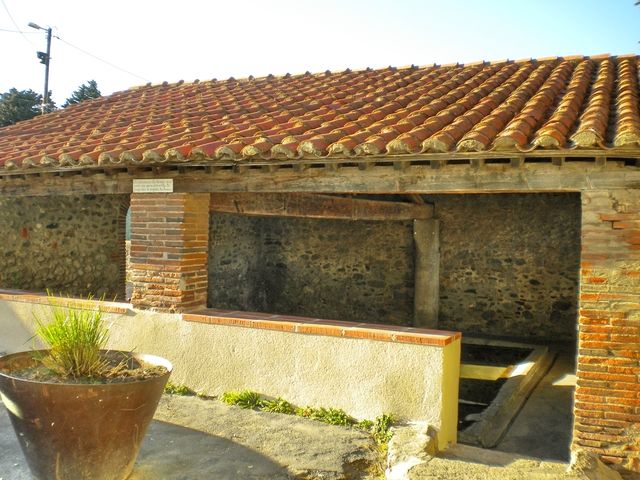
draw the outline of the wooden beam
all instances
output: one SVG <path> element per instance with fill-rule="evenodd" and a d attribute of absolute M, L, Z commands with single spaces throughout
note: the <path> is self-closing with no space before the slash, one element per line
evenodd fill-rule
<path fill-rule="evenodd" d="M 427 203 L 426 202 L 422 196 L 418 194 L 411 194 L 407 195 L 408 199 L 412 202 L 419 205 L 424 205 Z"/>
<path fill-rule="evenodd" d="M 561 168 L 550 163 L 526 163 L 520 168 L 513 168 L 508 164 L 488 164 L 475 168 L 468 165 L 451 164 L 435 170 L 426 165 L 408 165 L 402 170 L 397 170 L 391 165 L 376 165 L 364 171 L 356 167 L 344 167 L 336 172 L 328 172 L 321 168 L 310 168 L 298 171 L 291 168 L 281 168 L 271 173 L 255 170 L 240 172 L 218 166 L 203 166 L 199 168 L 186 168 L 183 174 L 174 169 L 164 172 L 159 176 L 150 171 L 141 172 L 131 175 L 124 170 L 109 170 L 110 176 L 98 170 L 89 175 L 61 176 L 43 171 L 41 175 L 10 174 L 2 175 L 0 181 L 0 196 L 49 196 L 91 194 L 131 194 L 133 178 L 173 178 L 175 192 L 286 192 L 400 194 L 556 192 L 576 192 L 590 190 L 640 188 L 640 167 L 624 166 L 624 162 L 608 157 L 605 166 L 598 166 L 593 162 L 572 162 L 568 156 Z"/>
<path fill-rule="evenodd" d="M 253 216 L 272 216 L 329 219 L 364 220 L 389 220 L 393 221 L 423 219 L 428 219 L 432 217 L 433 209 L 431 205 L 418 205 L 410 203 L 387 201 L 370 200 L 348 197 L 300 193 L 211 193 L 210 211 L 217 213 L 232 213 Z"/>
<path fill-rule="evenodd" d="M 414 220 L 415 265 L 414 298 L 414 325 L 418 327 L 438 329 L 439 303 L 439 275 L 440 255 L 439 220 Z"/>

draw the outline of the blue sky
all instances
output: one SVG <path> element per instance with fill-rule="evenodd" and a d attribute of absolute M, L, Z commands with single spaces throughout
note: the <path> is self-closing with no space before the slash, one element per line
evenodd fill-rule
<path fill-rule="evenodd" d="M 37 61 L 36 51 L 45 49 L 45 33 L 26 27 L 29 22 L 52 27 L 59 39 L 53 38 L 50 85 L 54 99 L 59 105 L 82 83 L 94 78 L 104 94 L 151 82 L 254 76 L 352 68 L 395 66 L 570 55 L 639 53 L 640 28 L 640 7 L 634 6 L 634 0 L 490 0 L 424 1 L 402 0 L 272 0 L 266 1 L 230 0 L 218 1 L 112 0 L 105 2 L 70 0 L 0 0 L 0 29 L 16 30 L 16 26 L 25 33 L 0 32 L 0 49 L 3 67 L 0 76 L 0 93 L 13 87 L 43 92 L 44 66 Z M 79 49 L 112 64 L 102 62 Z"/>

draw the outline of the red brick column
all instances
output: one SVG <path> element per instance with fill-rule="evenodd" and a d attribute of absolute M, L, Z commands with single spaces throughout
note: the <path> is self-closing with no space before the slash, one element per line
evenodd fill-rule
<path fill-rule="evenodd" d="M 132 224 L 130 273 L 133 286 L 132 302 L 135 307 L 174 312 L 180 312 L 207 307 L 208 264 L 209 194 L 191 193 L 134 193 L 131 197 Z"/>
<path fill-rule="evenodd" d="M 127 263 L 126 240 L 126 218 L 130 203 L 127 196 L 122 202 L 119 208 L 117 219 L 117 236 L 116 240 L 117 244 L 117 249 L 111 259 L 115 263 L 118 265 L 119 286 L 117 291 L 115 292 L 117 301 L 126 301 L 126 279 Z"/>
<path fill-rule="evenodd" d="M 640 472 L 640 190 L 617 190 L 611 191 L 582 192 L 582 257 L 580 281 L 579 335 L 574 435 L 572 450 L 586 449 L 599 454 L 602 460 L 618 467 Z"/>

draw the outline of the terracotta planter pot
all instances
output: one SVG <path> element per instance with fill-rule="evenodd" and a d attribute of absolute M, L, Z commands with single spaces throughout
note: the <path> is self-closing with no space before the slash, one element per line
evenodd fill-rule
<path fill-rule="evenodd" d="M 168 371 L 164 375 L 126 383 L 98 384 L 77 384 L 49 383 L 22 379 L 0 371 L 0 395 L 7 410 L 31 472 L 37 480 L 85 479 L 98 480 L 122 480 L 127 478 L 131 472 L 144 436 L 171 372 L 172 364 L 166 360 L 152 355 L 134 354 L 133 358 L 147 364 L 165 366 Z M 33 352 L 21 352 L 0 357 L 0 368 L 17 369 L 33 364 Z"/>

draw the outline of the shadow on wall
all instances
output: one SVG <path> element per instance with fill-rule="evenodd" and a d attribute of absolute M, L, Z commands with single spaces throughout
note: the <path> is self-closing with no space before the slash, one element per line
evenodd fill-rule
<path fill-rule="evenodd" d="M 257 311 L 360 322 L 407 325 L 413 322 L 414 250 L 412 221 L 365 221 L 264 217 L 251 217 L 232 214 L 213 214 L 210 223 L 209 278 L 208 302 L 210 307 L 237 310 Z"/>
<path fill-rule="evenodd" d="M 431 195 L 425 197 L 435 205 L 435 212 L 440 221 L 440 328 L 461 331 L 466 334 L 505 336 L 514 338 L 547 339 L 574 342 L 577 322 L 578 281 L 580 262 L 580 227 L 581 212 L 580 195 L 572 193 L 527 194 Z"/>

